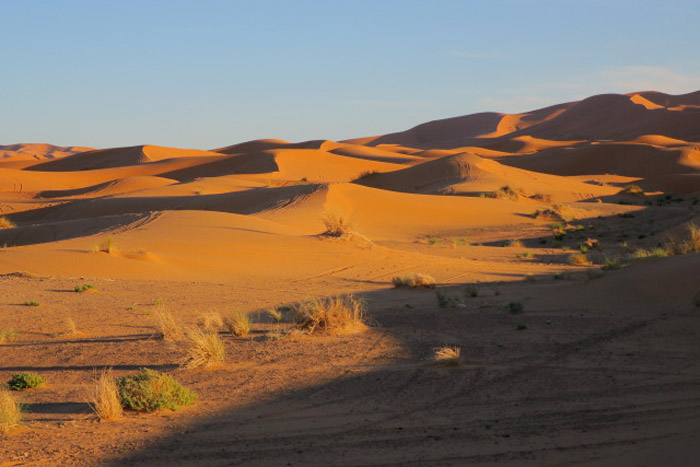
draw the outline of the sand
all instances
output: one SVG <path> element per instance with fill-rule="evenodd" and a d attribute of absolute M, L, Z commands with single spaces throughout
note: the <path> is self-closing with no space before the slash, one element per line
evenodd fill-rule
<path fill-rule="evenodd" d="M 0 382 L 21 371 L 37 372 L 48 380 L 45 387 L 17 394 L 26 408 L 25 425 L 0 438 L 0 466 L 107 465 L 456 465 L 693 465 L 700 436 L 700 388 L 699 254 L 632 260 L 620 270 L 600 270 L 607 260 L 685 236 L 689 223 L 700 223 L 700 94 L 639 93 L 604 95 L 519 114 L 484 113 L 430 122 L 406 131 L 341 141 L 256 140 L 213 149 L 183 149 L 152 146 L 100 149 L 29 144 L 0 147 L 0 213 L 15 225 L 0 230 L 0 330 L 18 330 L 16 339 L 0 344 Z M 96 370 L 108 367 L 119 377 L 146 367 L 168 372 L 200 395 L 197 404 L 177 412 L 129 413 L 121 422 L 97 422 L 88 404 Z M 168 310 L 184 325 L 197 326 L 204 313 L 227 313 L 236 308 L 256 316 L 251 338 L 236 338 L 223 328 L 217 329 L 229 353 L 224 365 L 204 370 L 181 370 L 179 345 L 155 339 L 155 312 Z M 344 293 L 355 293 L 367 302 L 369 328 L 356 334 L 276 336 L 278 327 L 264 312 L 271 307 Z M 441 308 L 434 291 L 393 288 L 391 278 L 412 273 L 430 274 L 449 301 Z M 461 366 L 431 366 L 432 349 L 445 344 L 462 348 Z M 330 212 L 350 221 L 353 233 L 345 238 L 326 237 L 323 219 Z M 588 264 L 576 265 L 569 258 L 589 241 Z M 92 283 L 98 291 L 76 294 L 75 285 Z M 523 313 L 508 312 L 509 303 L 522 303 Z M 279 325 L 285 332 L 295 327 L 289 316 Z M 78 333 L 67 334 L 67 318 L 74 320 Z M 109 238 L 113 251 L 100 251 Z"/>

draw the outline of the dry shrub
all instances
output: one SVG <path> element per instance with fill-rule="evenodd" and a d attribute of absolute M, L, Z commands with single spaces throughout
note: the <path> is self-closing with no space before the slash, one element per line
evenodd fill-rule
<path fill-rule="evenodd" d="M 218 364 L 223 363 L 226 353 L 224 343 L 219 337 L 218 334 L 204 331 L 198 328 L 190 328 L 185 333 L 183 343 L 183 349 L 185 352 L 185 356 L 180 366 L 188 369 L 209 367 Z"/>
<path fill-rule="evenodd" d="M 4 216 L 0 216 L 0 229 L 7 229 L 16 227 L 16 224 L 15 224 Z"/>
<path fill-rule="evenodd" d="M 170 312 L 160 311 L 156 311 L 154 315 L 156 322 L 156 336 L 158 339 L 169 340 L 175 340 L 182 337 L 182 330 L 179 324 L 175 320 L 173 316 Z"/>
<path fill-rule="evenodd" d="M 522 189 L 514 189 L 509 186 L 510 185 L 506 185 L 501 187 L 495 191 L 487 194 L 487 196 L 492 198 L 501 199 L 518 200 L 522 193 Z"/>
<path fill-rule="evenodd" d="M 297 327 L 310 333 L 318 332 L 339 333 L 357 332 L 365 327 L 365 306 L 363 301 L 351 295 L 318 299 L 300 304 L 298 308 Z"/>
<path fill-rule="evenodd" d="M 644 192 L 642 188 L 637 185 L 633 184 L 631 184 L 623 187 L 623 188 L 620 193 L 633 194 L 643 194 Z"/>
<path fill-rule="evenodd" d="M 323 235 L 334 237 L 342 238 L 350 236 L 354 234 L 354 225 L 351 219 L 342 213 L 331 211 L 325 211 L 322 217 L 322 220 L 326 229 Z"/>
<path fill-rule="evenodd" d="M 0 434 L 6 433 L 20 425 L 22 418 L 22 411 L 21 406 L 7 389 L 0 387 Z"/>
<path fill-rule="evenodd" d="M 200 318 L 202 327 L 206 330 L 210 332 L 215 332 L 219 329 L 224 325 L 223 320 L 220 314 L 215 312 L 203 313 Z"/>
<path fill-rule="evenodd" d="M 569 256 L 568 259 L 569 264 L 574 265 L 589 265 L 590 263 L 588 259 L 586 254 L 582 253 L 574 253 Z"/>
<path fill-rule="evenodd" d="M 436 282 L 434 278 L 426 274 L 420 273 L 412 273 L 402 277 L 396 277 L 392 278 L 392 282 L 395 287 L 426 288 L 435 288 Z"/>
<path fill-rule="evenodd" d="M 505 242 L 504 245 L 504 246 L 509 247 L 520 248 L 524 248 L 524 245 L 521 240 L 515 239 L 517 240 L 510 240 Z"/>
<path fill-rule="evenodd" d="M 102 421 L 120 420 L 123 416 L 123 411 L 116 382 L 113 377 L 110 369 L 106 369 L 101 372 L 97 380 L 95 385 L 93 397 L 90 403 L 91 407 L 97 416 Z"/>
<path fill-rule="evenodd" d="M 115 254 L 119 252 L 116 246 L 112 237 L 107 237 L 102 243 L 94 247 L 93 248 L 93 252 L 98 253 L 96 252 L 101 252 L 109 254 Z"/>
<path fill-rule="evenodd" d="M 557 204 L 552 204 L 549 208 L 541 209 L 543 210 L 537 209 L 533 214 L 533 218 L 540 219 L 544 219 L 567 222 L 574 218 L 574 217 L 570 209 L 564 206 Z"/>
<path fill-rule="evenodd" d="M 252 322 L 249 314 L 236 310 L 229 313 L 224 320 L 225 325 L 234 336 L 244 338 L 248 336 L 252 328 Z"/>
<path fill-rule="evenodd" d="M 460 364 L 461 348 L 454 346 L 445 346 L 438 348 L 434 349 L 434 363 L 438 365 L 445 366 L 456 366 Z"/>

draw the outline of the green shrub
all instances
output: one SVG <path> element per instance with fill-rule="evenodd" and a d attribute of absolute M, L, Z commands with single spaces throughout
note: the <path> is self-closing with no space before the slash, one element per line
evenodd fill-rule
<path fill-rule="evenodd" d="M 34 300 L 28 300 L 22 303 L 25 306 L 31 306 L 35 307 L 40 306 L 40 303 L 38 301 Z"/>
<path fill-rule="evenodd" d="M 133 375 L 118 378 L 116 382 L 122 407 L 129 410 L 150 412 L 161 409 L 177 410 L 182 406 L 192 405 L 196 400 L 196 395 L 191 391 L 183 387 L 169 375 L 145 368 L 138 373 Z"/>
<path fill-rule="evenodd" d="M 74 291 L 78 293 L 82 293 L 91 290 L 97 290 L 97 289 L 94 285 L 90 284 L 81 284 L 83 285 L 79 285 L 75 286 Z"/>
<path fill-rule="evenodd" d="M 18 374 L 14 374 L 11 379 L 7 382 L 7 386 L 12 390 L 18 391 L 26 389 L 36 388 L 44 384 L 45 380 L 39 375 L 32 373 L 20 373 Z"/>

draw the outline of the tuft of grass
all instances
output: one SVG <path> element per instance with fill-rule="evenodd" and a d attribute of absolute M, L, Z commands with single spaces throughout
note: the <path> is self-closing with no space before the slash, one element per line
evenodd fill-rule
<path fill-rule="evenodd" d="M 325 211 L 322 217 L 322 220 L 326 229 L 323 233 L 323 235 L 334 237 L 343 238 L 348 237 L 354 234 L 354 224 L 352 220 L 342 213 L 331 211 Z"/>
<path fill-rule="evenodd" d="M 31 373 L 19 373 L 12 375 L 10 380 L 6 383 L 8 388 L 14 391 L 20 391 L 26 389 L 31 389 L 39 387 L 45 383 L 44 378 L 37 374 Z"/>
<path fill-rule="evenodd" d="M 172 314 L 169 312 L 159 310 L 155 312 L 154 316 L 156 323 L 156 338 L 164 340 L 176 340 L 181 338 L 183 333 L 180 325 L 175 320 Z"/>
<path fill-rule="evenodd" d="M 627 264 L 622 257 L 618 255 L 619 256 L 610 257 L 604 256 L 603 263 L 601 269 L 606 271 L 611 270 L 615 270 L 623 268 Z"/>
<path fill-rule="evenodd" d="M 492 192 L 486 194 L 486 196 L 491 198 L 513 200 L 518 200 L 522 194 L 522 190 L 518 189 L 512 189 L 509 185 L 505 185 Z"/>
<path fill-rule="evenodd" d="M 224 320 L 224 324 L 226 327 L 234 336 L 243 338 L 248 337 L 252 328 L 252 322 L 249 314 L 238 310 L 234 310 L 227 315 Z"/>
<path fill-rule="evenodd" d="M 210 312 L 204 313 L 200 317 L 202 328 L 210 332 L 217 332 L 220 328 L 224 326 L 223 320 L 220 314 L 215 312 Z"/>
<path fill-rule="evenodd" d="M 5 216 L 0 216 L 0 229 L 5 229 L 14 228 L 17 226 Z"/>
<path fill-rule="evenodd" d="M 435 348 L 434 351 L 434 364 L 444 366 L 458 366 L 460 363 L 461 350 L 460 347 L 452 346 L 443 346 L 445 347 Z"/>
<path fill-rule="evenodd" d="M 185 352 L 185 356 L 181 364 L 182 367 L 187 369 L 204 368 L 223 363 L 225 358 L 226 353 L 224 343 L 216 333 L 207 332 L 197 328 L 190 328 L 185 333 L 183 343 L 183 348 Z"/>
<path fill-rule="evenodd" d="M 521 240 L 517 239 L 513 240 L 508 240 L 502 245 L 505 247 L 524 248 L 524 245 Z"/>
<path fill-rule="evenodd" d="M 411 273 L 407 275 L 402 277 L 392 277 L 392 284 L 396 287 L 425 288 L 435 288 L 436 282 L 434 278 L 426 274 L 420 273 Z"/>
<path fill-rule="evenodd" d="M 590 265 L 588 258 L 585 253 L 581 252 L 582 253 L 576 253 L 569 255 L 568 260 L 569 264 L 574 265 Z"/>
<path fill-rule="evenodd" d="M 671 256 L 672 252 L 665 248 L 661 247 L 657 247 L 652 249 L 648 250 L 641 248 L 634 250 L 630 255 L 630 257 L 638 259 L 656 257 L 666 257 Z"/>
<path fill-rule="evenodd" d="M 19 426 L 22 420 L 22 409 L 21 404 L 17 402 L 14 396 L 6 389 L 0 387 L 0 434 L 4 434 Z"/>
<path fill-rule="evenodd" d="M 312 300 L 299 305 L 296 326 L 300 329 L 310 333 L 318 332 L 337 333 L 355 332 L 365 328 L 365 305 L 362 300 L 352 295 L 338 296 Z"/>
<path fill-rule="evenodd" d="M 5 343 L 14 341 L 19 334 L 19 332 L 13 329 L 0 329 L 0 344 L 4 344 Z"/>
<path fill-rule="evenodd" d="M 631 184 L 624 186 L 620 193 L 635 194 L 643 194 L 644 192 L 642 188 L 635 184 Z"/>
<path fill-rule="evenodd" d="M 518 314 L 523 312 L 524 310 L 524 306 L 519 302 L 509 302 L 507 306 L 508 311 L 514 314 Z"/>
<path fill-rule="evenodd" d="M 105 369 L 100 374 L 96 381 L 93 394 L 90 405 L 100 421 L 112 421 L 121 419 L 123 416 L 123 410 L 116 381 L 113 377 L 110 369 Z"/>
<path fill-rule="evenodd" d="M 128 410 L 151 412 L 156 410 L 165 409 L 176 411 L 182 406 L 192 405 L 196 400 L 196 395 L 191 391 L 183 387 L 169 375 L 152 370 L 144 368 L 139 373 L 119 378 L 116 381 L 121 406 Z"/>
<path fill-rule="evenodd" d="M 82 293 L 88 291 L 96 291 L 97 289 L 94 285 L 90 284 L 82 284 L 80 285 L 76 285 L 74 289 L 74 291 L 78 293 Z"/>
<path fill-rule="evenodd" d="M 454 306 L 458 303 L 458 299 L 452 297 L 440 288 L 436 288 L 435 293 L 436 299 L 440 308 L 446 308 Z"/>
<path fill-rule="evenodd" d="M 93 253 L 101 252 L 109 254 L 115 254 L 119 252 L 114 241 L 111 236 L 106 238 L 103 242 L 93 248 Z"/>
<path fill-rule="evenodd" d="M 40 303 L 38 301 L 34 300 L 28 300 L 22 303 L 25 306 L 30 306 L 35 307 L 40 306 Z"/>

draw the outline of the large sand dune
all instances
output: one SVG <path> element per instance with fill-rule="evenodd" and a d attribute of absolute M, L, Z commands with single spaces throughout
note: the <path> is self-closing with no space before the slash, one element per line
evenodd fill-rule
<path fill-rule="evenodd" d="M 216 149 L 180 149 L 145 145 L 104 149 L 26 145 L 0 146 L 0 332 L 18 331 L 0 344 L 0 383 L 21 370 L 39 373 L 49 381 L 44 388 L 19 394 L 27 409 L 25 426 L 0 437 L 0 467 L 23 465 L 646 465 L 694 465 L 700 433 L 698 319 L 700 255 L 683 248 L 691 224 L 700 220 L 700 92 L 676 96 L 655 92 L 604 95 L 517 114 L 483 113 L 429 122 L 402 132 L 342 141 L 254 140 Z M 95 368 L 107 367 L 120 377 L 146 366 L 170 373 L 200 394 L 198 404 L 177 413 L 129 414 L 122 422 L 96 423 L 88 405 Z M 156 311 L 168 311 L 185 326 L 200 326 L 204 313 L 227 313 L 235 309 L 256 315 L 251 338 L 235 338 L 223 326 L 216 329 L 229 354 L 224 364 L 209 370 L 180 370 L 181 344 L 154 339 Z M 357 293 L 367 302 L 369 329 L 354 335 L 284 334 L 295 327 L 291 315 L 277 324 L 266 314 L 269 308 L 342 293 Z M 450 369 L 430 365 L 433 348 L 446 345 L 462 347 L 462 363 Z M 392 279 L 414 273 L 433 276 L 440 291 L 393 288 Z M 97 286 L 97 293 L 72 292 L 82 282 Z M 77 325 L 77 334 L 65 332 L 67 317 Z M 343 235 L 328 233 L 341 219 Z"/>

